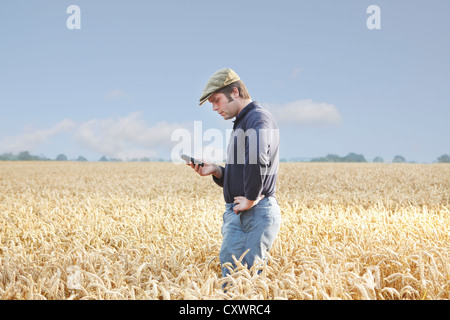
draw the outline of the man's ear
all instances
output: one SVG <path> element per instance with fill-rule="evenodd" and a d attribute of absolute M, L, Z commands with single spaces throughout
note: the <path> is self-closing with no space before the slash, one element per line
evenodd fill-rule
<path fill-rule="evenodd" d="M 239 91 L 240 90 L 236 87 L 233 87 L 232 95 L 234 99 L 238 98 L 240 94 Z"/>

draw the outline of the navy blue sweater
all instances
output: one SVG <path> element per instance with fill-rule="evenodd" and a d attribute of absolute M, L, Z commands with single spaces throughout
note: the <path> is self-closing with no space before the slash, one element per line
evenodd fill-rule
<path fill-rule="evenodd" d="M 221 168 L 223 176 L 219 179 L 213 176 L 213 180 L 220 186 L 223 187 L 224 198 L 226 203 L 233 203 L 236 196 L 244 196 L 250 200 L 256 200 L 260 195 L 264 195 L 265 197 L 274 196 L 276 189 L 276 183 L 278 171 L 279 159 L 279 134 L 278 127 L 272 115 L 265 109 L 260 106 L 258 102 L 254 101 L 247 105 L 235 118 L 233 129 L 228 146 L 226 166 Z"/>

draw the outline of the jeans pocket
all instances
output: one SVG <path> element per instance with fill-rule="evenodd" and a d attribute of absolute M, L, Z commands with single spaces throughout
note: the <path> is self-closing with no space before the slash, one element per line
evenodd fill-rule
<path fill-rule="evenodd" d="M 254 208 L 251 208 L 247 210 L 242 212 L 239 216 L 241 226 L 242 230 L 246 233 L 250 232 L 254 224 L 255 216 L 254 212 Z"/>
<path fill-rule="evenodd" d="M 231 211 L 227 210 L 223 213 L 222 220 L 223 220 L 222 225 L 221 232 L 222 236 L 225 236 L 230 224 L 230 212 Z"/>

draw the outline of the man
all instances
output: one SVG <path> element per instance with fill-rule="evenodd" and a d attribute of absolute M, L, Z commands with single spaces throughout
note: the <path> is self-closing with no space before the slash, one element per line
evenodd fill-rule
<path fill-rule="evenodd" d="M 222 229 L 223 241 L 220 252 L 220 260 L 222 268 L 222 273 L 224 277 L 230 272 L 226 264 L 231 263 L 232 268 L 236 267 L 232 256 L 238 259 L 248 250 L 241 262 L 249 268 L 256 262 L 266 260 L 266 253 L 271 247 L 280 229 L 281 217 L 279 205 L 275 197 L 276 183 L 278 167 L 278 127 L 271 114 L 257 102 L 252 100 L 244 84 L 232 69 L 221 69 L 214 73 L 206 84 L 200 99 L 200 105 L 207 101 L 211 103 L 214 111 L 216 111 L 226 120 L 235 118 L 233 129 L 228 147 L 226 167 L 205 163 L 203 167 L 192 163 L 186 163 L 202 176 L 212 175 L 214 182 L 223 188 L 226 210 L 223 216 L 223 224 Z"/>

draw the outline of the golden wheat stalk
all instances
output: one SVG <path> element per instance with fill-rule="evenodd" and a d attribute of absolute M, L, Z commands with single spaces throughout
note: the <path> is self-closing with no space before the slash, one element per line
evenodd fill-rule
<path fill-rule="evenodd" d="M 218 256 L 222 239 L 220 231 L 224 209 L 222 191 L 211 180 L 196 176 L 186 167 L 168 163 L 104 163 L 0 162 L 0 299 L 301 299 L 450 299 L 450 166 L 441 164 L 368 164 L 282 163 L 279 172 L 277 196 L 282 212 L 282 227 L 265 264 L 258 264 L 249 269 L 241 264 L 243 256 L 235 258 L 236 269 L 228 265 L 231 274 L 223 279 Z M 227 292 L 222 289 L 223 283 L 229 283 Z"/>

